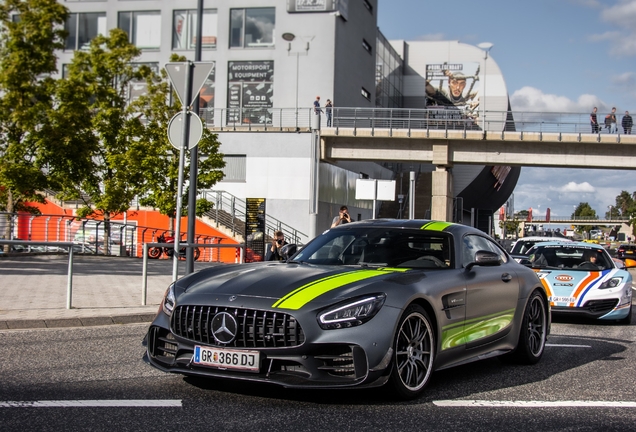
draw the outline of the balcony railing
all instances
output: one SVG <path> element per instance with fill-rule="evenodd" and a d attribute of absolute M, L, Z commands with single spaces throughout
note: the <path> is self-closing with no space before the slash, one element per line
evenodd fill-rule
<path fill-rule="evenodd" d="M 400 130 L 452 130 L 502 132 L 522 132 L 592 134 L 589 113 L 499 111 L 485 111 L 483 118 L 470 115 L 455 107 L 432 107 L 425 109 L 332 107 L 331 128 L 377 129 Z M 313 108 L 209 108 L 202 115 L 208 127 L 218 131 L 249 131 L 253 130 L 279 132 L 307 132 L 314 128 L 327 128 L 327 114 L 323 106 L 317 115 Z M 599 134 L 608 134 L 609 130 L 602 124 L 604 116 L 598 115 L 600 126 Z M 617 136 L 623 135 L 623 129 L 619 126 L 622 118 L 619 114 Z"/>

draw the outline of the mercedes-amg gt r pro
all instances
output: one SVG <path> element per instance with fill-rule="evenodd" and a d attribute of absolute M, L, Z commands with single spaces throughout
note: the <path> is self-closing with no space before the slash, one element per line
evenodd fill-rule
<path fill-rule="evenodd" d="M 563 314 L 606 320 L 615 320 L 630 325 L 632 317 L 632 278 L 627 268 L 636 266 L 636 261 L 629 259 L 619 265 L 602 246 L 586 242 L 545 242 L 539 243 L 529 250 L 527 259 L 521 262 L 533 268 L 541 280 L 548 294 L 552 313 L 556 315 Z"/>
<path fill-rule="evenodd" d="M 170 286 L 144 341 L 147 347 L 145 360 L 160 370 L 187 375 L 272 383 L 292 388 L 329 388 L 388 385 L 398 398 L 413 398 L 423 390 L 434 371 L 494 356 L 527 364 L 537 363 L 542 356 L 550 326 L 550 312 L 546 292 L 535 272 L 513 260 L 505 250 L 483 232 L 463 225 L 423 220 L 373 220 L 342 225 L 324 232 L 284 262 L 265 262 L 216 266 L 188 275 Z"/>

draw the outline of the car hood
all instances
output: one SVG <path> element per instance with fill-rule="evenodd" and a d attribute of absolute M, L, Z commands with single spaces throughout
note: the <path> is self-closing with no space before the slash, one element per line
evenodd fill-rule
<path fill-rule="evenodd" d="M 215 303 L 224 303 L 224 299 L 249 297 L 262 300 L 256 302 L 260 307 L 271 306 L 284 309 L 298 309 L 311 302 L 324 304 L 339 299 L 369 292 L 369 286 L 381 281 L 403 284 L 411 283 L 415 275 L 407 269 L 350 267 L 338 266 L 319 266 L 304 264 L 267 263 L 254 263 L 219 267 L 203 270 L 181 280 L 178 285 L 186 291 L 179 295 L 178 303 L 196 304 L 210 302 L 210 296 L 215 296 Z M 425 277 L 424 272 L 418 271 L 418 279 Z"/>
<path fill-rule="evenodd" d="M 591 290 L 597 288 L 606 280 L 612 277 L 619 276 L 623 277 L 626 282 L 632 282 L 628 272 L 618 269 L 608 269 L 610 270 L 587 271 L 547 270 L 538 270 L 537 273 L 547 291 L 550 297 L 558 297 L 560 301 L 555 304 L 566 303 L 571 303 L 580 306 L 586 294 Z"/>

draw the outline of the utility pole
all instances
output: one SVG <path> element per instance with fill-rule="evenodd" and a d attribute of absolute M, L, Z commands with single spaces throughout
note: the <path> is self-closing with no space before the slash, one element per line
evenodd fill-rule
<path fill-rule="evenodd" d="M 190 245 L 195 244 L 197 184 L 198 172 L 198 146 L 194 146 L 190 151 L 190 183 L 188 205 L 188 218 L 187 241 Z M 195 56 L 194 62 L 201 62 L 202 50 L 202 44 L 203 0 L 198 0 L 197 11 L 197 18 Z M 186 249 L 186 265 L 185 274 L 187 275 L 194 272 L 194 248 L 190 247 Z M 200 116 L 199 110 L 200 106 L 199 95 L 197 95 L 193 103 L 193 111 Z"/>

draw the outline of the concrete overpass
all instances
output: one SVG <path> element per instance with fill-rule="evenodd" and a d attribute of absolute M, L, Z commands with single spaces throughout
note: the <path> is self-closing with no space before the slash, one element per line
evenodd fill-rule
<path fill-rule="evenodd" d="M 615 169 L 631 170 L 636 166 L 636 135 L 589 133 L 588 114 L 486 112 L 482 125 L 477 125 L 470 119 L 438 110 L 372 109 L 343 108 L 334 110 L 333 127 L 321 127 L 321 116 L 313 114 L 313 109 L 295 110 L 271 109 L 271 124 L 228 124 L 211 127 L 211 131 L 314 133 L 317 155 L 322 162 L 345 160 L 388 162 L 411 162 L 433 164 L 436 168 L 432 176 L 432 219 L 452 221 L 452 176 L 450 169 L 456 164 L 508 166 Z M 217 119 L 226 119 L 225 113 L 221 112 Z"/>

